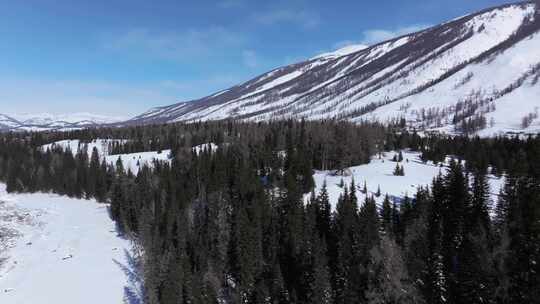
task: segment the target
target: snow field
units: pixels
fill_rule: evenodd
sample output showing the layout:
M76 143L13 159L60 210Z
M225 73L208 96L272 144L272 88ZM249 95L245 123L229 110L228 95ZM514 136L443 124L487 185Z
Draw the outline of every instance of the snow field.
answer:
M81 304L110 303L136 303L140 285L136 284L131 257L131 245L129 241L120 237L116 231L114 222L109 218L107 206L91 200L77 200L50 194L6 194L5 185L0 184L0 226L14 232L11 236L3 240L6 246L0 255L0 304L23 304L46 303L66 304L77 303Z
M398 152L385 152L380 159L378 156L373 157L369 164L362 165L348 168L353 175L347 176L335 176L332 171L316 171L313 177L316 184L315 191L317 195L321 190L325 181L326 181L330 202L333 210L335 210L339 197L343 193L343 189L339 186L342 180L346 187L350 187L353 180L356 184L359 207L364 203L366 196L373 196L379 205L383 202L385 195L388 194L390 198L398 201L406 196L413 199L419 187L431 186L433 180L439 173L446 174L446 167L441 167L430 162L422 163L419 152L402 151L404 161L399 164L404 167L405 176L394 176L393 172L397 164L391 160ZM495 203L498 194L504 183L504 179L488 175L490 185L491 199ZM381 197L374 197L379 185L381 192ZM361 193L366 183L368 192L367 194ZM311 195L307 194L304 199L307 201Z

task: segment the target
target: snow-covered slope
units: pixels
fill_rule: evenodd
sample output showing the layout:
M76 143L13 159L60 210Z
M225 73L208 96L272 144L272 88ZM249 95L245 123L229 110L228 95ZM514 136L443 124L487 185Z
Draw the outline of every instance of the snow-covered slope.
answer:
M373 157L370 163L368 164L348 168L349 175L345 176L334 175L332 171L316 171L313 177L316 185L315 189L316 193L320 192L325 182L326 182L329 199L333 209L334 209L343 190L340 186L342 180L348 188L354 179L358 191L357 192L358 199L360 206L364 201L367 196L375 196L379 188L381 192L381 196L373 198L381 205L387 193L391 199L399 201L406 196L413 198L419 187L423 187L430 186L434 178L441 173L445 174L447 170L448 162L451 158L447 158L447 162L442 166L429 162L423 163L420 158L420 153L407 151L403 151L404 161L399 164L404 168L405 176L394 176L393 172L396 166L396 162L391 161L397 152L387 152L382 155ZM491 203L495 203L498 199L498 195L504 183L504 178L498 178L492 175L488 175L488 180L490 185ZM368 192L362 193L365 184ZM305 199L308 200L310 195L306 195Z
M425 30L400 37L368 47L357 46L318 56L307 61L279 68L222 92L197 100L154 109L132 119L128 123L165 123L181 121L214 120L230 118L261 120L284 118L305 118L310 119L335 118L355 121L370 119L386 122L404 118L410 126L453 132L465 129L483 129L482 134L488 135L500 132L536 132L540 130L537 109L540 105L540 15L532 1L489 9L462 17Z
M81 304L110 303L141 303L140 283L133 262L130 242L118 236L113 222L109 217L106 205L99 204L94 201L72 199L48 194L24 194L8 195L5 191L5 185L0 184L0 304L50 303L65 304L77 303Z
M59 115L55 115L46 113L40 114L18 114L10 115L0 114L0 131L37 131L60 130L70 130L86 128L115 123L121 121L123 118L115 117L111 117L86 113L76 113Z

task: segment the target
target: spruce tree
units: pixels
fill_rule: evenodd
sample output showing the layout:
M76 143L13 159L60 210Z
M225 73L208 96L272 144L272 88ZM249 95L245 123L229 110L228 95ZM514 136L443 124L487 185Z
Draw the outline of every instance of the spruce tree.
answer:
M100 177L100 160L98 151L96 147L94 147L92 151L91 157L90 160L90 166L88 172L87 184L86 191L86 197L89 198L95 196L96 192L96 184L97 184Z
M449 299L448 292L448 273L445 267L443 242L444 233L443 224L443 209L445 202L445 190L441 175L433 181L433 194L431 211L429 216L428 229L428 253L427 267L424 292L427 303L439 304L448 303Z
M386 195L384 200L380 211L381 225L381 231L386 235L392 235L392 237L394 232L393 221L393 212L391 203L389 199L388 195Z
M389 234L382 236L379 245L371 249L370 254L371 263L369 265L369 272L372 276L366 294L367 303L373 304L386 303L405 303L415 304L420 302L420 296L416 288L409 277L406 266L401 253L401 250Z
M471 203L468 188L468 180L464 174L461 164L455 162L451 162L449 170L444 180L445 196L443 203L442 223L443 227L442 249L444 256L444 262L445 270L448 275L448 287L449 301L459 301L463 298L460 292L460 283L459 278L460 272L465 271L465 266L460 259L459 253L463 244L463 240L468 232L469 228L467 223L468 215L471 209Z
M315 201L316 205L316 212L317 216L316 218L317 226L319 234L323 237L326 242L330 242L331 224L331 205L330 205L328 193L326 181L324 181L320 192Z

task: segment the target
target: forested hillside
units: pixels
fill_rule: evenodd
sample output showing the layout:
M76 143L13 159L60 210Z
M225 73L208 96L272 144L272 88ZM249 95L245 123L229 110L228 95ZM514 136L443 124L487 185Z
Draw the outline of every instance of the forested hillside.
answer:
M421 136L374 124L354 124L332 121L312 122L292 121L249 123L227 121L111 129L93 129L63 133L36 133L4 134L0 136L0 178L11 192L49 191L74 197L92 197L110 205L110 212L122 233L134 240L142 253L139 264L143 274L146 303L513 303L537 303L540 298L540 137L483 139L463 137ZM422 160L441 164L441 173L430 186L398 200L388 197L379 205L373 196L359 202L362 185L344 185L335 210L331 209L326 188L314 193L313 170L333 170L335 175L346 174L346 168L366 163L379 152L404 149L422 152ZM42 149L43 145L66 139L77 139L85 143L97 139L113 139L108 150L118 154L171 149L170 162L158 162L141 168L136 175L119 162L114 166L106 162L97 149L89 153L81 143L79 151L60 148ZM496 202L490 202L487 173L505 177L506 183ZM442 162L448 156L453 156L452 162Z

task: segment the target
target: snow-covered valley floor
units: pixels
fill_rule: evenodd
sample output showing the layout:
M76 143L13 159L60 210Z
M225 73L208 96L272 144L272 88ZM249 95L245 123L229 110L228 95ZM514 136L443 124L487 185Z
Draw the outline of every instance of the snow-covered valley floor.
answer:
M0 304L27 304L50 303L60 304L109 303L139 303L139 284L134 266L130 242L117 234L114 222L109 218L107 206L91 200L78 200L50 194L6 194L4 183L0 185Z

